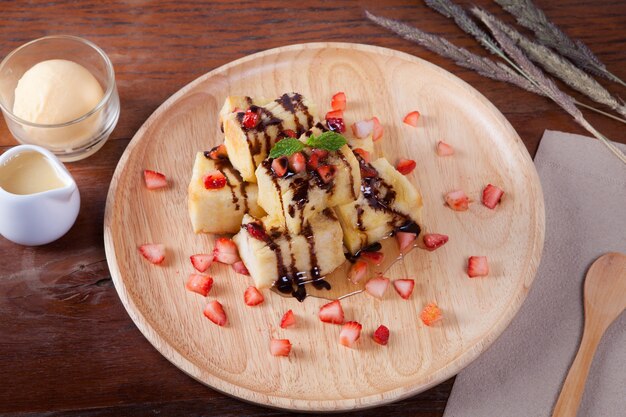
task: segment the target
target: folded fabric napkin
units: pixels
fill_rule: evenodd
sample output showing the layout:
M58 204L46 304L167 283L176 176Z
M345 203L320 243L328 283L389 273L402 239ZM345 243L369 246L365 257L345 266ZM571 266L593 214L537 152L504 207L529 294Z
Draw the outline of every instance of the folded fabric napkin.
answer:
M546 237L541 263L527 298L511 324L486 352L457 376L444 417L539 417L551 415L564 380L578 348L583 330L583 284L585 275L592 262L604 253L614 251L626 253L626 167L596 140L581 136L552 131L545 131L535 161L543 189L546 213ZM622 314L608 329L599 346L589 374L578 417L611 417L626 416L626 314Z

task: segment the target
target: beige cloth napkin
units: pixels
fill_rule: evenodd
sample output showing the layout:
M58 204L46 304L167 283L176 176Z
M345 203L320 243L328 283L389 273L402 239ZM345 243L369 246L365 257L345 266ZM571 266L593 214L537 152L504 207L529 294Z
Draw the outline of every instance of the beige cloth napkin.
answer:
M597 140L581 136L546 130L534 161L543 187L546 212L545 246L537 275L526 300L510 325L488 350L457 376L444 417L536 417L551 416L553 408L582 336L583 322L582 287L587 269L598 256L611 251L626 253L626 167ZM578 417L626 417L626 313L623 313L610 327L599 345L587 382Z

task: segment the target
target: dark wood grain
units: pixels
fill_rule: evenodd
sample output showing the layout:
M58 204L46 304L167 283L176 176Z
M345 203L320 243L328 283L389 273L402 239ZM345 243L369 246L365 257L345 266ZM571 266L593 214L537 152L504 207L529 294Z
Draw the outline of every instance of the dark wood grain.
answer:
M477 88L503 112L519 133L532 155L545 129L586 133L550 101L504 84L484 79L374 25L364 19L364 9L404 20L478 52L480 48L449 21L416 1L238 1L193 2L172 0L151 2L91 0L62 2L0 1L0 52L3 56L26 41L49 34L68 33L89 38L106 50L115 65L122 108L119 124L105 148L89 159L68 165L82 192L82 208L77 223L69 233L55 243L37 248L20 247L0 238L0 411L7 415L94 416L143 415L268 415L277 416L285 413L246 404L213 391L195 382L165 360L140 334L124 310L111 283L103 250L102 225L107 188L116 164L134 132L163 101L187 83L206 72L232 60L265 49L299 42L322 41L358 42L388 47L417 55L451 71ZM568 33L585 41L614 74L626 79L626 3L619 0L565 0L557 2L536 1ZM359 414L364 416L385 415L441 416L452 385L451 380L410 399ZM624 125L587 112L590 122L611 139L625 143ZM5 148L15 144L4 123L0 123L0 146ZM511 21L497 6L485 0L477 2ZM622 97L626 95L626 88L600 81Z

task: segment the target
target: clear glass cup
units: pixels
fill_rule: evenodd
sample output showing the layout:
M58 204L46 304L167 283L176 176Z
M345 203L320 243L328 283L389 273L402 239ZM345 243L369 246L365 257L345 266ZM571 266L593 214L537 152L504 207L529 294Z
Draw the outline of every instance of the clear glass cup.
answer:
M18 48L5 57L0 64L0 107L10 131L20 143L38 145L52 152L61 160L67 162L83 159L93 154L102 147L115 127L119 118L120 105L112 63L104 52L92 42L78 37L66 35L55 35L34 40ZM89 71L100 84L104 93L103 97L95 107L83 115L63 123L55 124L43 124L33 123L16 116L13 112L16 87L23 74L37 63L52 59L64 59L81 65Z

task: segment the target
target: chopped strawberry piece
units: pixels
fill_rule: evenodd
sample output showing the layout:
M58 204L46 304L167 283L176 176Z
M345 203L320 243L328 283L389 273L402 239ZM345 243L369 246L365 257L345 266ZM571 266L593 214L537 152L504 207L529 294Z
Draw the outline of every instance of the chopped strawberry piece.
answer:
M243 126L247 129L252 129L256 127L258 123L259 119L259 113L255 112L250 109L248 109L245 113L243 117L242 122Z
M373 118L369 120L364 120L354 123L351 127L353 133L356 138L363 139L367 137L373 133L375 125Z
M245 225L246 230L250 235L252 237L258 240L265 241L267 237L267 234L265 230L263 225L259 222L250 222Z
M283 132L282 132L285 137L296 138L297 138L297 135L295 131L290 129L285 129L287 130L283 130Z
M288 356L290 353L292 345L288 339L271 339L270 344L270 353L274 356Z
M215 261L222 263L231 265L240 260L237 247L235 243L230 239L221 237L216 240L216 242L213 253Z
M450 145L442 141L438 141L436 149L436 152L438 156L449 156L454 154L454 148Z
M344 313L339 300L335 300L322 306L319 311L319 317L322 322L330 323L335 324L342 324L344 321Z
M209 294L213 284L213 278L209 276L198 274L191 274L188 279L186 285L186 289L193 292L197 293L205 297Z
M362 328L361 324L355 321L349 321L343 325L340 334L340 344L341 344L347 347L352 347L353 344L359 339Z
M418 111L413 111L409 113L404 117L403 122L408 125L415 127L417 127L420 114Z
M482 198L482 202L487 208L494 209L501 199L504 192L503 190L491 184L488 184L483 191Z
M373 141L377 141L381 139L383 135L383 128L378 118L374 117L370 120L372 120L374 124L373 135Z
M225 144L221 144L204 153L204 155L210 159L215 160L223 160L228 159L228 156Z
M438 234L432 233L434 234L425 234L423 237L423 241L426 249L432 251L444 245L450 238L446 235Z
M408 299L411 295L414 289L415 283L413 279L396 279L393 283L395 289L400 296L404 299Z
M428 326L432 326L435 322L439 321L442 317L441 311L435 302L432 302L425 307L420 314L420 317L423 323Z
M413 171L416 167L416 163L414 160L406 159L400 159L396 167L397 171L404 175L407 175Z
M216 189L220 189L226 186L227 182L227 179L222 172L218 171L214 171L207 174L203 177L203 181L205 188L209 190Z
M326 112L325 119L327 120L331 119L335 119L340 118L338 119L343 119L343 111L341 110L334 110L327 113Z
M143 257L153 264L159 264L163 262L165 255L165 248L163 244L144 244L138 248Z
M289 157L288 163L289 167L294 173L298 173L302 172L306 170L306 160L304 156L301 152L296 152Z
M238 261L233 264L232 265L233 270L237 273L242 275L246 275L249 276L250 274L243 261Z
M389 284L389 279L382 277L377 277L369 280L365 285L365 291L369 294L379 299L382 299L387 288Z
M323 182L327 184L333 180L337 173L337 168L333 165L321 165L316 170Z
M468 276L472 278L477 277L487 276L489 272L488 260L486 256L470 256L468 260L468 266L467 270Z
M153 190L165 187L167 186L167 181L165 175L161 173L155 171L149 170L144 170L143 175L144 173L144 181L146 186L149 190Z
M326 123L329 129L330 130L335 132L344 133L346 129L345 124L343 118L335 118L331 117L326 119Z
M387 345L389 337L389 330L386 326L382 325L380 325L373 334L373 341L381 345Z
M219 326L225 326L227 323L227 317L223 308L221 304L217 300L213 300L208 303L204 309L203 314L210 320L214 323Z
M368 267L367 263L363 261L359 260L352 265L348 274L348 277L351 282L356 284L362 280L367 275Z
M313 170L317 169L327 158L329 153L327 150L319 149L313 149L309 155L309 159L307 163L308 167Z
M213 261L213 255L207 254L196 254L191 256L190 255L190 260L193 266L197 271L201 272L205 272L209 267Z
M355 148L354 150L353 148L353 153L359 156L364 162L369 163L371 160L371 156L369 152L361 148Z
M341 110L341 111L345 110L346 106L346 96L344 92L339 92L334 95L333 96L331 102L331 106L333 110Z
M361 255L361 257L372 262L373 263L377 266L381 265L384 259L384 253L379 251L372 252L362 251L360 255Z
M293 311L290 309L285 313L281 319L280 326L281 328L285 329L292 326L296 323L295 317Z
M284 176L287 172L288 164L288 158L285 156L281 156L281 157L274 159L271 164L272 171L279 177L280 177Z
M367 178L373 178L378 176L378 172L372 167L368 165L360 164L360 168L361 176Z
M453 190L455 191L448 192L445 196L445 200L448 206L452 209L456 211L464 211L468 210L469 206L469 199L465 192L461 190Z
M414 242L417 237L415 233L398 231L396 234L396 239L397 239L400 251L404 252L406 250L414 246Z
M257 288L253 286L249 286L245 291L244 296L244 301L246 305L251 306L255 306L264 302L264 298L261 292Z

